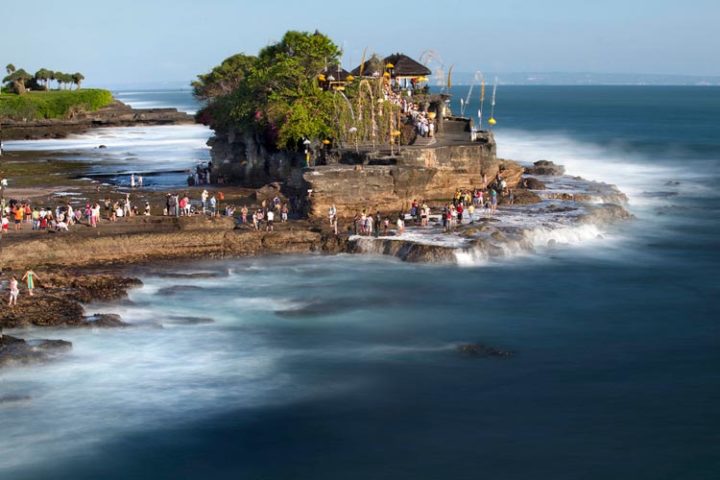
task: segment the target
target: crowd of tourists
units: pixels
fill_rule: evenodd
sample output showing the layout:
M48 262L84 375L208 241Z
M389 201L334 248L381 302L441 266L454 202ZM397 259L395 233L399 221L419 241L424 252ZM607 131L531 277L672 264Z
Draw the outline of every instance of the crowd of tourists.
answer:
M418 104L412 101L411 90L394 91L388 83L383 88L383 92L385 100L399 107L407 122L413 125L419 135L425 137L433 137L436 128L434 119L431 119L428 112L421 110Z
M477 219L476 214L491 215L496 213L500 197L504 197L507 204L512 205L514 201L513 191L508 188L502 173L498 173L493 181L485 189L457 189L454 194L452 200L446 203L435 215L426 201L413 199L408 212L402 211L393 217L381 215L379 211L373 215L364 210L353 218L351 227L353 234L365 236L386 236L391 225L395 225L395 235L402 235L405 231L407 221L412 222L415 226L426 227L430 225L432 215L442 224L444 231L449 232L464 224L472 223ZM330 223L337 233L337 212L334 205L329 212ZM487 184L487 178L483 178L483 183Z
M276 195L269 204L266 199L262 201L260 207L256 209L251 213L246 205L241 208L239 220L241 224L246 224L251 223L255 231L264 230L269 232L274 230L274 224L278 217L281 223L287 223L290 210L287 202L283 202L281 198Z
M23 229L23 225L30 225L31 230L44 231L68 231L71 226L82 223L92 227L97 227L99 221L101 208L99 203L87 203L83 206L74 207L70 204L59 205L54 208L41 206L32 206L29 201L21 202L11 199L8 204L3 206L2 225L2 232L19 231Z

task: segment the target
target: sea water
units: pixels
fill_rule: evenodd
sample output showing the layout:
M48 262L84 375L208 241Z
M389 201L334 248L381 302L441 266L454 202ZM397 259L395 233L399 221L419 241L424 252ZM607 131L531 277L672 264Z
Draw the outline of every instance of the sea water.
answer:
M87 175L94 180L122 186L130 186L132 174L142 175L144 187L152 189L172 189L187 185L188 174L199 164L210 162L210 149L206 143L213 133L208 127L197 124L180 125L116 127L95 129L83 134L73 134L65 138L55 139L3 142L9 155L16 151L33 152L38 159L58 159L88 163ZM113 92L115 98L135 108L176 108L180 111L195 113L200 106L188 90L152 90L148 91L123 91Z
M195 263L137 270L145 285L131 292L129 301L88 307L89 312L118 312L133 327L113 330L35 329L21 335L37 338L63 338L73 341L73 353L50 365L0 370L0 397L21 399L0 403L0 479L168 478L399 478L712 479L720 474L720 362L719 197L715 186L720 180L720 89L636 87L501 87L498 91L496 136L500 155L528 162L545 158L567 166L569 173L615 183L629 194L633 220L618 226L611 237L564 244L529 255L462 267L406 264L383 256L292 256ZM459 344L476 342L514 352L510 358L467 358L456 352Z

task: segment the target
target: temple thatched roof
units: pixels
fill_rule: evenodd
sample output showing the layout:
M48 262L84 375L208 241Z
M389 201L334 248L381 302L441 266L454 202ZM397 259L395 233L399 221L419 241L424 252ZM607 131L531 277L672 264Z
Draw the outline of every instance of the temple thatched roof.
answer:
M396 53L384 58L381 65L377 65L378 61L373 63L369 61L365 64L362 76L378 76L383 74L385 66L389 63L393 65L392 73L392 77L417 77L428 76L432 74L431 70L426 67L417 61L401 53ZM351 71L354 76L360 76L360 65Z
M350 72L347 71L338 66L326 67L323 71L319 72L324 75L328 82L347 82L347 77L351 75Z

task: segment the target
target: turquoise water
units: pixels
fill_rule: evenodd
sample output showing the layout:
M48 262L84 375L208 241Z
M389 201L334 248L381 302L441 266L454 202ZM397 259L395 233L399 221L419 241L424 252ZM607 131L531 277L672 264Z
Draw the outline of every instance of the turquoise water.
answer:
M713 479L720 473L720 309L719 198L716 187L720 178L720 89L640 87L502 87L498 91L496 134L501 155L529 162L543 157L566 164L570 172L613 182L628 192L635 220L608 231L604 241L555 249L474 267L403 264L392 259L354 256L260 258L138 270L146 285L131 294L131 304L93 306L94 311L117 311L136 327L114 331L33 331L30 335L73 340L74 352L63 361L39 368L7 370L0 372L2 394L30 395L30 401L0 404L0 479L179 478L389 478ZM475 341L516 352L511 358L465 358L456 352L457 344ZM168 273L206 272L208 279L168 277Z

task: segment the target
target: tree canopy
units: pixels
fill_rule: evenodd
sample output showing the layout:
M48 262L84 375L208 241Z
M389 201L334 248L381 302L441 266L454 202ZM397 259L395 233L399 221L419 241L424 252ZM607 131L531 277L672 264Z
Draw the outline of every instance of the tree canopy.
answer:
M264 48L255 56L240 54L228 58L208 74L200 75L193 85L195 95L208 103L199 113L199 119L214 128L221 129L235 126L254 131L279 148L293 149L305 138L323 138L333 132L333 93L318 88L317 74L329 65L338 65L341 50L326 36L316 31L315 33L288 31L281 40Z
M58 89L75 85L78 90L85 77L79 72L72 74L41 68L33 75L29 74L22 68L18 69L12 64L8 64L6 67L7 76L2 81L9 85L11 91L20 94L24 94L28 89L35 90L49 90L51 81L56 81Z

